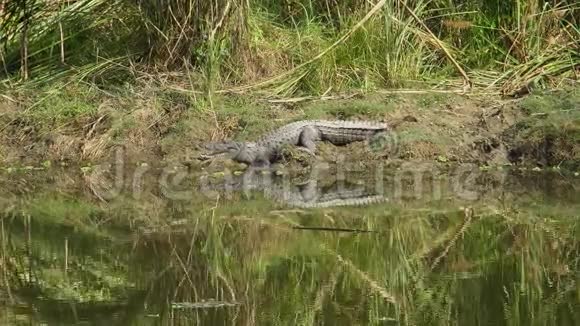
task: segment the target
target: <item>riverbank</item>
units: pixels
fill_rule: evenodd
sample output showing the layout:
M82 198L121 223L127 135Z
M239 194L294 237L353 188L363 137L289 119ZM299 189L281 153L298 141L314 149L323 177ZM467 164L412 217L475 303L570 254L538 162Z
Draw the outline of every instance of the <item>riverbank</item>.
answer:
M276 127L292 121L307 119L356 119L385 121L395 124L396 148L388 153L373 151L361 144L354 144L341 148L322 144L318 160L336 160L338 155L363 161L395 163L400 162L474 163L483 166L518 165L528 168L563 168L576 170L580 165L580 91L577 87L528 95L521 98L501 98L497 95L430 92L379 91L366 95L354 94L322 98L266 99L251 95L225 95L211 99L172 89L141 86L107 91L88 85L68 85L59 87L22 91L4 96L0 104L0 164L5 167L34 166L52 164L94 165L112 158L116 148L123 147L128 160L139 162L158 162L197 165L208 164L197 161L199 145L211 140L226 139L251 140ZM227 160L219 159L209 164L227 165Z

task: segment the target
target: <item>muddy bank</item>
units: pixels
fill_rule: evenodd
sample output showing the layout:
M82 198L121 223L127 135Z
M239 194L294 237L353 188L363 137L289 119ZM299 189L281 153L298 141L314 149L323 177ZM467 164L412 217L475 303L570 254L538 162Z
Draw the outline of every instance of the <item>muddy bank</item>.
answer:
M231 164L222 159L215 162L199 162L197 147L205 141L229 138L244 140L254 139L271 129L289 122L304 119L362 119L395 122L396 148L388 153L372 150L359 143L340 148L322 144L318 160L354 159L365 162L382 160L386 162L426 161L442 163L467 162L483 166L513 164L529 167L558 167L576 170L580 165L580 92L577 88L530 95L519 99L504 99L487 95L464 95L437 93L409 94L378 93L346 99L319 101L270 101L253 97L227 96L215 100L211 109L207 102L188 95L161 89L142 89L136 92L101 92L76 86L49 91L39 90L26 94L13 94L0 103L0 164L6 167L47 164L94 164L111 158L115 148L123 148L128 159L138 162L161 162L221 166ZM305 165L312 163L302 158L289 155L290 163Z

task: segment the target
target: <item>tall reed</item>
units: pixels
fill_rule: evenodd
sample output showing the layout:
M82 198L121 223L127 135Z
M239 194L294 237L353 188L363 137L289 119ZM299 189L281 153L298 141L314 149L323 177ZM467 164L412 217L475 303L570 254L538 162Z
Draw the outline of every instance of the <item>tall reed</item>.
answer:
M252 89L263 88L283 95L297 92L318 93L348 89L365 89L429 85L462 78L479 86L502 88L507 93L514 93L531 86L553 86L563 77L578 78L579 5L574 1L546 1L514 0L503 2L468 0L367 1L297 0L274 1L270 0L143 0L123 1L81 0L75 1L1 1L0 18L0 77L4 84L21 80L48 81L61 76L63 72L73 73L76 79L100 76L108 83L117 81L115 74L139 71L180 73L190 80L193 73L201 76L209 92L216 88ZM103 77L103 71L115 71Z

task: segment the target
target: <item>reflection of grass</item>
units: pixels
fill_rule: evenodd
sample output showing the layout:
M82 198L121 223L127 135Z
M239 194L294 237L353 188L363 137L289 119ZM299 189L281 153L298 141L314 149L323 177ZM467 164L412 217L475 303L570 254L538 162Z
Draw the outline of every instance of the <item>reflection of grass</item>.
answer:
M30 203L27 207L26 211L28 215L33 216L46 223L53 224L68 224L72 226L82 227L84 223L90 223L92 218L97 218L102 212L93 204L89 202L68 198L61 198L49 196L44 198L38 198Z
M72 256L69 269L65 275L62 266L57 265L52 268L43 266L37 286L41 288L45 296L55 300L68 300L76 302L93 302L97 301L114 302L120 299L125 299L127 289L132 286L131 281L127 279L127 270L119 268L112 261L108 264L90 259L90 257Z
M242 301L243 305L235 309L220 310L222 318L284 324L314 324L339 320L348 323L380 324L380 320L394 319L403 324L472 324L479 320L490 324L505 320L522 324L554 324L559 315L575 319L570 306L574 290L574 273L580 266L578 209L572 204L563 206L561 202L547 200L541 192L536 193L530 188L527 196L508 197L509 203L490 200L474 204L475 217L466 225L464 212L456 208L462 203L450 201L411 201L356 208L349 207L302 211L280 209L258 193L245 200L201 200L170 203L160 199L140 201L124 198L102 205L64 198L40 196L13 207L11 214L21 211L46 225L70 225L57 232L33 232L47 229L33 225L32 242L44 244L33 246L34 272L44 293L53 298L108 300L126 297L123 291L132 286L146 290L147 313L159 313L164 323L172 320L215 322L217 315L204 311L168 311L171 302L197 302L211 298L227 302ZM293 225L318 226L372 230L377 232L358 234L291 230ZM26 233L13 231L14 247L8 252L14 255L24 253ZM63 240L69 238L69 269L66 279L61 275L64 262ZM100 232L92 232L91 248L82 249L74 234L83 234L88 239L92 227ZM150 225L147 231L138 231L134 234L107 232ZM185 224L170 226L171 221L185 219Z

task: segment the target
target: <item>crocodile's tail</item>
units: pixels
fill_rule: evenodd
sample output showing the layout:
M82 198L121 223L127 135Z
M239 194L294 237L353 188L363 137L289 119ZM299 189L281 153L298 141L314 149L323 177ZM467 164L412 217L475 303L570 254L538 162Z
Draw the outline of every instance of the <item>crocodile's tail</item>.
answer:
M390 130L390 126L385 123L366 121L317 121L316 126L320 133L321 139L329 142L335 145L345 145L353 142L364 141L374 136L378 133L385 132Z

